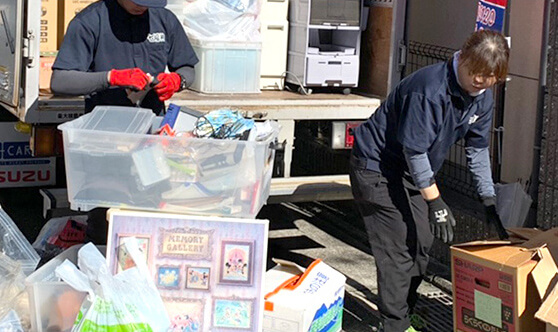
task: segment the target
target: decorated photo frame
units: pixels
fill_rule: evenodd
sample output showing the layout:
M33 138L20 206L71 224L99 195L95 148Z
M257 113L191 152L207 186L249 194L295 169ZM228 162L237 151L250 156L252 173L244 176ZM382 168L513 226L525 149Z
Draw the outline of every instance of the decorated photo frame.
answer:
M185 289L205 290L209 290L210 287L211 269L210 267L202 267L186 266L186 282Z
M242 299L234 297L230 298L213 298L213 306L212 328L220 328L240 330L252 330L253 326L254 299Z
M147 266L150 266L151 240L151 236L147 235L133 234L117 234L116 255L115 274L123 271L127 269L135 266L135 264L129 255L126 249L123 245L123 241L129 238L135 237L139 247L139 250L145 258L145 262Z
M156 284L158 288L167 289L180 289L181 277L181 266L177 265L157 265L156 270Z
M200 331L203 331L204 315L204 308L205 304L203 299L170 298L164 297L162 299L170 320L171 324L168 332Z
M254 246L254 241L223 240L221 244L221 249L219 269L219 283L226 284L244 285L248 286L252 285Z

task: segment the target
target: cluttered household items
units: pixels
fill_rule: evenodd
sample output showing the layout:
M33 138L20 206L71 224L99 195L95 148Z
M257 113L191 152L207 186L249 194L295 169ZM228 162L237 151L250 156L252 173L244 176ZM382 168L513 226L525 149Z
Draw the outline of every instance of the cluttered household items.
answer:
M68 187L68 198L73 210L88 211L96 207L113 207L239 217L254 217L263 205L269 193L274 156L273 144L279 131L279 126L273 121L258 122L244 117L237 111L229 109L219 109L205 114L170 104L166 117L157 117L148 109L107 106L96 107L91 113L59 126L63 133Z

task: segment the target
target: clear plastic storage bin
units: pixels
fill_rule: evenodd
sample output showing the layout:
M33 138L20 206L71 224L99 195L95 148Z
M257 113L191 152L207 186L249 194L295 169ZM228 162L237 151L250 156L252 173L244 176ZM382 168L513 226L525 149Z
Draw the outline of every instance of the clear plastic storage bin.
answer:
M96 106L87 118L82 127L84 129L88 129L98 131L106 131L124 133L133 133L146 134L151 128L151 124L155 116L151 109L120 106Z
M82 302L87 293L77 291L60 279L55 274L55 269L67 259L77 265L77 256L79 249L84 245L76 245L66 250L42 266L24 280L29 298L30 311L32 331L37 332L62 331L69 331L73 324ZM100 245L99 250L104 254L106 247Z
M68 199L73 210L87 211L97 207L119 207L195 214L246 217L253 218L264 204L269 194L274 152L271 145L278 133L278 128L265 141L247 141L132 134L84 129L84 125L90 121L91 113L59 126L63 133L68 194ZM158 116L153 120L155 128L160 120Z
M260 93L260 71L261 49L261 42L220 42L191 40L194 49L199 59L199 63L195 67L196 74L194 82L190 88L194 90L206 93Z
M31 274L35 269L40 259L40 257L6 212L0 207L0 253L4 254L21 265L22 272L26 275Z

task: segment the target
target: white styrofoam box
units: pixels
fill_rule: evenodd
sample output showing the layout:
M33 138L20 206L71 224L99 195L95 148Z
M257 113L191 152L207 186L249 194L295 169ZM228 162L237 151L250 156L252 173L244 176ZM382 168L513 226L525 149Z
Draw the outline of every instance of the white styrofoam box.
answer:
M77 291L56 276L54 270L63 262L67 259L77 264L77 254L82 245L76 245L66 250L39 268L25 279L26 288L29 298L30 311L32 331L36 332L59 331L69 331L73 324L82 302L87 293ZM102 246L98 249L104 253L106 247Z
M355 86L358 84L359 56L357 55L345 56L335 56L307 55L306 80L306 85L331 86Z
M262 0L262 6L260 14L260 18L261 22L270 20L273 21L279 21L286 20L288 16L288 12L289 0Z
M260 85L261 89L270 89L279 90L282 86L282 74L286 71L287 63L288 31L288 21L285 20L281 21L261 21L262 48L261 73Z
M346 277L342 274L318 259L305 269L289 261L273 259L278 265L266 272L265 277L265 291L264 332L281 332L285 331L294 332L316 331L331 332L337 332L341 330L342 322L345 286Z
M84 128L92 112L58 126L63 133L68 194L68 199L73 210L87 211L97 207L128 207L143 210L153 210L194 214L254 217L268 198L274 155L271 145L278 133L278 126L264 141L251 141L136 134L117 132L101 132ZM158 116L153 121L162 121ZM148 175L151 171L159 173Z
M196 64L195 69L196 73L194 82L190 88L194 90L206 93L259 93L260 89L259 85L261 53L261 42L226 42L200 41L191 39L192 45L200 61Z

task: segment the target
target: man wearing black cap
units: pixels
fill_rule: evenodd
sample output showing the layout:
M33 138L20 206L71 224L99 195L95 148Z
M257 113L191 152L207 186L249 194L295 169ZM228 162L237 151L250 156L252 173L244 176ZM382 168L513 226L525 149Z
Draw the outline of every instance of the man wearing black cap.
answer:
M51 89L55 94L78 95L85 95L85 111L89 112L97 105L139 106L152 109L158 115L164 108L164 101L170 98L175 93L191 85L194 80L194 65L199 61L180 23L173 13L164 8L167 0L106 0L93 3L78 13L70 23L53 67ZM107 230L106 209L98 208L88 212L87 239L98 244L105 243ZM150 90L138 101L133 100L131 93L140 90Z
M173 13L164 8L167 0L106 0L95 2L78 13L70 23L53 67L53 75L51 81L51 89L55 94L78 95L85 95L85 111L89 112L97 105L139 106L152 109L158 115L164 108L164 101L168 99L175 93L191 85L194 79L194 66L198 60L180 22ZM150 84L154 87L138 103L129 96L131 92L148 88ZM167 66L170 73L164 73Z

